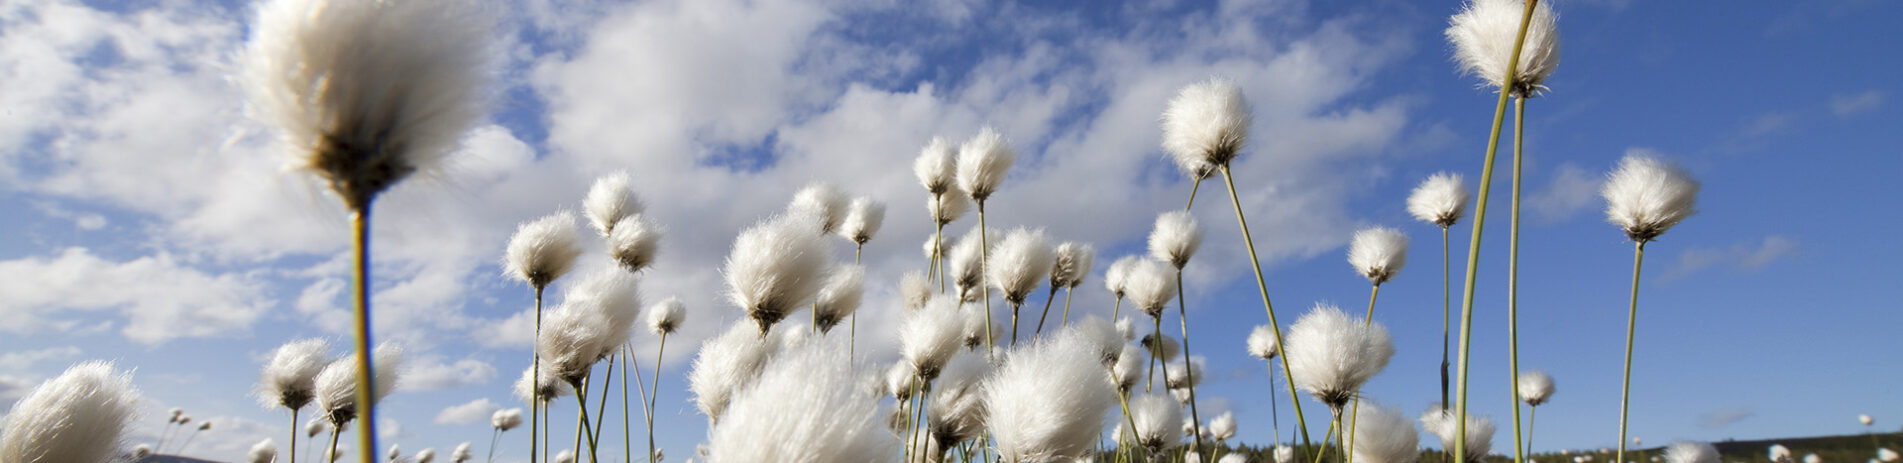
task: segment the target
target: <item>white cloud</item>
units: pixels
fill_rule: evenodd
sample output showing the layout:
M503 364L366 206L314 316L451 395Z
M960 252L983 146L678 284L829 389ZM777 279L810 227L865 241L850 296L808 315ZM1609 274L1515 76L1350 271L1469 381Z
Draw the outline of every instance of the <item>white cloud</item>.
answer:
M1558 166L1554 171L1551 179L1544 188L1535 191L1526 198L1527 208L1541 221L1551 223L1567 220L1588 209L1597 202L1601 179L1598 176L1571 162L1566 162Z
M261 283L254 276L235 274L208 274L180 263L167 252L122 262L104 260L84 248L68 248L53 256L0 261L0 273L14 277L0 280L0 294L10 295L0 301L0 330L23 333L45 330L66 331L83 323L80 313L111 310L125 319L121 333L131 340L153 345L177 338L228 337L243 334L274 301L265 296Z
M1779 235L1768 235L1760 240L1735 243L1730 248L1691 247L1680 253L1674 265L1663 274L1660 280L1669 281L1675 280L1709 268L1720 267L1742 272L1749 272L1761 269L1780 259L1790 256L1797 252L1798 245L1792 239Z
M434 424L462 425L486 422L500 406L484 397L473 401L448 407L442 410L434 419Z
M48 360L57 360L75 357L81 353L81 349L74 346L65 346L5 353L0 355L0 372L23 372L40 362Z
M410 361L399 385L400 389L410 391L424 391L448 389L485 383L495 378L497 374L496 368L485 362L473 359L464 359L445 364L440 358L424 357Z
M1886 93L1880 90L1870 90L1861 93L1837 95L1833 96L1831 102L1832 112L1839 117L1846 117L1878 109L1882 106Z

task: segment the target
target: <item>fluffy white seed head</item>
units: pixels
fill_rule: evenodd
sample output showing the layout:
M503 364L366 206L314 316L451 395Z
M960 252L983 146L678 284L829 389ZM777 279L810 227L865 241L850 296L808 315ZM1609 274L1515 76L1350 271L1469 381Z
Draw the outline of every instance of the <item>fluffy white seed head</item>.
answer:
M1898 461L1900 457L1898 452L1895 451L1888 448L1879 448L1877 454L1877 460L1884 463L1893 463Z
M1180 351L1181 345L1178 341L1166 334L1158 333L1151 333L1143 338L1141 343L1144 348L1153 356L1164 362L1172 361Z
M269 438L265 438L249 448L246 459L251 463L272 463L277 456L277 448L273 440Z
M1012 351L982 387L985 405L988 411L987 427L996 441L996 449L1005 462L1039 462L1082 457L1092 451L1096 438L1100 435L1106 414L1118 401L1112 385L1103 374L1096 347L1077 334L1060 331L1057 335L1040 339Z
M726 410L736 391L750 386L770 359L777 353L780 344L777 340L762 336L757 330L744 323L735 323L722 334L706 341L701 348L688 375L689 387L699 410L717 424L722 413Z
M304 429L306 435L313 438L319 434L329 431L330 427L329 421L321 417L316 417L306 422Z
M1118 320L1115 324L1116 329L1126 342L1134 341L1136 337L1134 322L1130 316L1124 316Z
M927 400L927 419L928 427L933 438L941 444L941 448L949 448L953 444L982 437L985 414L985 404L981 392L982 382L992 369L990 362L981 354L970 351L960 351L949 360L933 385Z
M967 327L967 318L958 301L950 296L946 295L932 298L923 308L907 312L899 327L900 347L901 354L928 381L936 378L945 364L962 345Z
M1127 292L1130 272L1142 259L1134 254L1116 259L1106 270L1104 278L1106 289L1110 291L1114 297L1121 299L1127 296Z
M1125 344L1122 347L1117 361L1111 370L1111 378L1116 385L1120 393L1128 393L1135 385L1141 381L1145 372L1145 364L1151 359L1143 350L1134 345Z
M151 444L139 444L133 448L133 456L135 459L143 459L153 454L153 450Z
M1170 389L1187 389L1200 384L1204 376L1204 359L1200 356L1193 356L1186 362L1180 362L1168 364L1165 369L1165 385Z
M1146 393L1129 398L1130 416L1135 422L1135 430L1138 444L1148 448L1150 452L1158 452L1180 444L1185 434L1178 430L1184 419L1181 404L1170 396L1159 393Z
M1274 447L1273 456L1276 463L1289 463L1293 461L1294 457L1294 450L1292 446L1284 445Z
M1148 239L1148 247L1150 255L1153 259L1168 263L1178 269L1183 268L1198 250L1203 240L1203 236L1194 217L1186 211L1170 211L1158 216L1153 230Z
M818 290L824 276L828 260L827 248L812 219L798 213L770 219L739 233L722 271L728 287L727 296L732 303L742 308L763 333L791 313L807 305Z
M1530 406L1538 406L1546 402L1555 391L1555 385L1552 377L1543 371L1534 370L1521 373L1518 381L1519 391L1524 401Z
M1318 304L1313 310L1299 319L1288 331L1285 346L1291 381L1297 387L1339 411L1364 383L1385 368L1395 351L1387 330L1379 324L1370 324L1362 319L1354 318L1329 304Z
M356 407L357 356L362 353L354 353L332 362L323 369L315 379L316 391L315 404L319 409L319 414L330 420L334 427L355 419L359 412ZM373 406L394 391L400 377L403 349L393 344L383 343L372 351L372 391L371 402Z
M917 371L909 360L900 360L887 369L883 382L884 391L894 397L902 406L913 394L918 386L916 382Z
M1033 229L1019 227L1012 230L992 247L987 271L990 283L1001 292L1008 303L1021 306L1026 299L1048 276L1055 259L1053 249L1041 228Z
M1874 423L1874 419L1870 415L1866 414L1859 414L1858 419L1859 423L1865 426L1869 426Z
M639 318L640 307L637 287L633 275L615 269L603 268L571 287L563 303L547 314L537 339L538 355L560 380L572 383L577 382L587 375L593 364L611 354L630 338L635 321Z
M1054 260L1050 274L1050 287L1071 289L1081 285L1089 273L1092 266L1095 254L1094 249L1089 243L1063 242L1057 246L1054 252Z
M1808 453L1803 458L1804 463L1823 463L1823 459L1815 453Z
M564 449L558 452L553 458L553 463L575 463L575 455L573 451Z
M975 350L986 344L988 340L988 333L1002 332L1004 327L990 322L987 318L982 305L966 302L959 305L959 311L964 321L963 343L966 348Z
M0 462L107 462L116 457L125 433L136 415L140 394L132 385L130 372L119 372L111 362L89 361L74 365L57 377L45 381L16 401L7 415L0 422Z
M442 0L397 2L360 1L278 0L260 5L250 40L239 60L238 80L248 96L250 114L274 126L293 157L294 166L317 173L354 210L364 210L375 196L413 173L433 173L457 147L462 135L482 119L486 98L492 90L491 42L494 21L466 3Z
M1696 197L1701 185L1678 167L1652 157L1636 154L1628 154L1608 177L1600 190L1607 203L1606 213L1610 222L1621 227L1630 239L1641 243L1653 240L1695 212Z
M1239 87L1229 79L1213 78L1182 88L1168 104L1162 117L1163 147L1187 174L1200 178L1208 175L1206 166L1224 166L1239 155L1248 137L1252 120L1251 110Z
M927 198L927 205L928 212L936 225L942 226L952 223L966 214L971 208L972 202L968 195L964 194L962 190L954 186L949 193L935 198Z
M1470 0L1462 11L1451 18L1445 34L1455 47L1455 57L1462 71L1479 77L1489 86L1499 89L1506 87L1506 67L1511 58L1526 4L1520 0ZM1517 97L1531 97L1546 89L1543 83L1556 67L1560 54L1555 12L1548 2L1536 6L1530 21L1515 71L1514 84L1505 90Z
M505 251L505 268L509 275L539 290L568 272L581 253L573 212L559 211L553 214L521 224L510 240Z
M1279 348L1277 344L1277 334L1274 326L1264 324L1256 326L1247 339L1247 347L1249 355L1265 360L1273 360L1279 353Z
M922 272L914 271L908 271L901 277L899 285L900 298L904 308L908 310L916 310L924 307L933 294L935 288Z
M1216 461L1219 463L1249 463L1249 459L1245 454L1233 452L1224 455Z
M1178 291L1174 268L1165 263L1147 259L1135 262L1128 270L1125 288L1125 297L1140 310L1154 318L1161 316L1163 311L1176 295Z
M450 459L452 463L464 463L472 458L471 451L471 442L462 442L457 445L452 452Z
M262 371L257 392L261 404L268 408L283 407L295 410L303 408L315 397L315 376L330 362L328 343L321 339L309 338L286 343L276 349Z
M1460 443L1458 420L1453 410L1443 408L1436 404L1421 416L1419 421L1425 431L1436 436L1441 442L1443 450L1450 452ZM1466 430L1465 453L1469 462L1481 462L1491 450L1491 440L1495 431L1494 425L1490 419L1482 416L1469 414L1466 419Z
M435 452L433 448L426 448L416 454L414 461L417 463L430 463L435 458Z
M651 307L647 322L650 333L659 334L670 334L678 330L685 317L685 305L678 297L670 297Z
M933 137L914 160L913 171L922 186L932 195L944 195L954 186L956 172L958 149L942 137Z
M848 345L837 338L817 338L785 353L765 368L755 384L737 393L721 422L710 431L707 461L714 463L733 462L869 462L886 460L900 451L900 441L884 429L884 413L871 391L855 386L859 382L854 365L840 360L846 357Z
M659 240L662 234L661 228L648 222L643 215L638 214L621 218L614 226L612 231L607 236L607 244L610 255L622 268L630 272L639 272L649 267L657 256Z
M812 218L822 234L834 232L845 219L850 198L829 182L814 182L796 192L788 207L788 212L792 214L804 215Z
M1679 441L1667 446L1665 453L1667 463L1722 463L1720 453L1710 443L1683 441Z
M1774 462L1785 463L1793 463L1791 451L1786 447L1780 444L1774 444L1768 448L1768 459Z
M1354 461L1370 463L1413 463L1418 459L1420 452L1417 432L1412 422L1397 409L1379 404L1369 400L1364 400L1356 408L1354 422L1356 427L1352 451Z
M617 171L597 178L585 196L583 202L583 213L598 233L603 236L611 236L613 231L623 219L643 213L645 206L633 191L631 176L625 171Z
M505 432L513 429L522 423L522 409L518 408L511 408L498 410L492 414L492 428Z
M1091 315L1083 318L1063 328L1063 329L1077 332L1081 337L1092 342L1100 354L1100 359L1105 366L1113 365L1119 358L1125 347L1125 340L1112 323L1102 317Z
M1233 412L1225 411L1211 420L1207 428L1211 438L1219 442L1223 442L1234 437L1237 431L1237 422Z
M953 284L959 288L959 292L966 301L976 301L979 296L979 285L984 284L984 261L986 249L982 246L986 239L979 233L986 233L995 237L1001 234L995 229L984 231L975 226L956 242L948 252L949 270Z
M1348 261L1359 273L1376 285L1384 283L1396 275L1406 265L1406 257L1409 240L1407 236L1396 229L1385 227L1375 227L1357 231L1353 236L1348 255Z
M865 267L854 264L837 265L830 270L820 290L816 295L813 309L817 310L815 320L821 332L825 333L854 313L861 305L864 289Z
M847 211L837 231L840 236L859 245L863 245L873 238L882 226L886 208L884 203L865 197L853 198L847 207Z
M1450 227L1460 221L1472 199L1473 191L1460 174L1455 173L1439 172L1430 176L1414 189L1407 200L1407 208L1411 215L1417 219L1444 227Z
M524 369L523 373L514 384L513 391L517 398L525 403L530 403L539 399L544 405L557 398L569 395L573 392L568 385L554 374L555 370L544 362L538 361L540 368L533 366ZM539 376L534 375L539 372Z
M1006 176L1007 172L1015 161L1016 152L994 128L988 126L981 129L979 133L961 145L957 160L957 186L964 191L975 201L981 204L995 192Z

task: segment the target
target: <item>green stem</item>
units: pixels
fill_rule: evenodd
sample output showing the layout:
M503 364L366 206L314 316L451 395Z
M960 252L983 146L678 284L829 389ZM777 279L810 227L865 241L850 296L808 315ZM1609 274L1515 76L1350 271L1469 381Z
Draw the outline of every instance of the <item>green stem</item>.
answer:
M856 357L856 321L857 311L849 315L849 365ZM863 249L863 243L858 243L855 252L855 265L861 265L861 260Z
M605 406L610 394L606 393L611 387L615 363L612 355L608 360L608 366L602 386L603 392L599 396L596 416L597 424L593 430L591 437L598 442L605 425L599 424L605 421L606 417L605 412ZM625 377L623 382L625 387L626 380Z
M1113 315L1111 318L1111 323L1116 323L1120 315L1120 308L1123 297L1117 296L1114 303L1113 308Z
M1018 321L1021 304L1013 303L1011 306L1011 346L1014 347L1017 341Z
M1282 334L1266 286L1266 282L1243 211L1237 195L1232 171L1228 164L1218 166L1222 172L1242 234L1258 284L1259 291L1274 334L1278 352L1284 352ZM1293 386L1289 390L1289 397L1295 409L1304 445L1312 447L1300 402ZM1287 355L1280 355L1284 377L1290 377L1293 384Z
M492 435L492 440L490 450L486 461L493 462L496 448L499 443L499 439L501 432L501 428L493 428Z
M624 441L624 461L632 463L630 438L631 432L629 422L630 413L628 403L628 381L624 378L621 389L622 401ZM632 372L628 367L632 362L633 351L630 344L624 343L620 349L619 361L623 365L623 369ZM636 377L634 382L641 382L640 378Z
M544 398L540 397L540 389L539 334L542 320L542 294L545 287L537 284L534 288L535 310L535 337L532 341L532 354L531 383L535 392L531 394L531 440L531 463L537 462L539 441L545 439L546 433L540 432L543 413L543 408L546 404ZM545 438L538 439L538 435ZM545 455L547 452L539 452Z
M993 331L994 324L992 317L989 294L989 285L982 281L988 278L988 257L989 251L985 210L985 203L984 199L977 199L977 205L980 221L979 227L981 242L980 256L981 262L980 281L978 285L981 289L981 295L984 301L986 318L986 355L991 357L995 345Z
M297 429L298 421L298 415L299 409L292 407L291 426L291 432L290 443L286 453L291 463L295 463L297 435L301 432Z
M355 315L354 322L357 357L357 366L355 404L361 422L359 432L359 444L365 450L361 459L363 463L372 463L375 444L374 376L369 293L370 271L369 266L370 240L369 236L371 209L367 202L350 215L354 249L354 288Z
M1637 303L1641 269L1646 241L1638 241L1635 245L1635 253L1631 291L1628 325L1628 334L1625 352L1624 379L1622 387L1619 444L1618 452L1616 461L1623 462L1627 444L1627 433L1632 356L1636 327Z
M1191 420L1193 449L1199 453L1207 453L1207 447L1202 443L1201 422L1196 400L1194 370L1191 359L1185 297L1183 287L1182 269L1178 267L1176 274L1179 304L1179 317L1183 339L1183 354L1185 370L1185 383L1189 392L1189 399L1192 415Z
M663 332L660 340L660 344L657 348L657 352L654 376L654 394L648 397L649 405L648 409L652 410L654 406L654 402L658 397L658 383L660 379L660 373L661 363L664 356L665 343L668 333ZM649 460L652 461L655 453L656 447L653 431L653 413L650 411L647 417L647 422L649 446Z
M1163 344L1162 334L1160 332L1160 314L1153 317L1153 331L1150 342L1149 351L1151 354L1151 358L1148 364L1148 370L1146 382L1146 393L1153 392L1155 366L1160 363L1166 363L1166 361L1160 357Z
M1134 419L1129 407L1127 391L1119 391L1118 395L1124 416L1126 418L1127 430L1133 438L1124 442L1133 443L1137 441L1137 428L1134 422ZM1133 445L1120 444L1119 448L1127 453L1127 449Z
M1344 453L1349 463L1353 463L1352 447L1358 434L1358 406L1360 397L1358 394L1353 400L1349 417L1348 431L1346 435L1347 449ZM1372 315L1380 287L1379 283L1372 286L1364 326L1372 326Z
M1275 372L1273 368L1273 362L1269 368L1271 396L1270 399L1272 410L1272 432L1275 438L1274 441L1278 446L1280 443L1279 424L1279 416L1278 403L1273 396Z
M1448 238L1449 226L1442 226L1443 262L1443 352L1442 361L1440 365L1440 382L1441 402L1443 409L1449 402L1449 341L1450 297L1451 289L1449 276L1450 272Z
M1068 314L1071 303L1071 298L1074 292L1074 288L1066 288L1066 303L1060 323L1066 325L1068 324Z
M596 461L596 454L597 444L592 431L586 408L586 383L581 383L571 384L575 389L575 395L578 405L578 429L577 442L575 451L577 460L579 460L580 449L578 448L582 437L587 437L589 448L589 459L591 463Z
M1457 390L1456 436L1455 461L1466 462L1466 440L1468 407L1467 392L1472 316L1478 261L1490 193L1491 179L1507 105L1516 78L1515 74L1531 17L1539 0L1527 0L1521 22L1500 89L1483 168L1470 247L1467 262L1467 271L1463 299L1463 327L1460 338L1458 383Z
M329 445L327 452L325 454L327 463L336 461L338 457L337 455L336 448L338 443L339 433L337 430L337 423L333 423Z
M1047 294L1047 302L1041 314L1037 325L1034 331L1034 338L1039 335L1041 335L1041 330L1048 316L1049 310L1054 301L1054 296L1058 289L1057 285L1052 285Z
M1531 454L1534 421L1537 411L1537 406L1529 406L1526 440L1525 447L1525 452Z
M1200 184L1205 177L1198 176L1194 179L1189 197L1186 203L1185 210L1190 210L1192 207L1198 191L1199 191Z
M1511 186L1508 297L1508 320L1510 369L1515 431L1515 463L1524 463L1525 455L1521 432L1520 413L1521 392L1519 386L1518 346L1517 337L1517 269L1519 249L1522 171L1523 163L1523 134L1526 97L1515 98L1514 135L1513 147L1514 155Z

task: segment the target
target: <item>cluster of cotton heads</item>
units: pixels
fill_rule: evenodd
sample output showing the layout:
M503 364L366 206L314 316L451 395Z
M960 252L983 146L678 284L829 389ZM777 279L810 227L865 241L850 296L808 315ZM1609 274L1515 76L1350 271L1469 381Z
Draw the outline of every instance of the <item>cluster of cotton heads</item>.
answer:
M276 349L262 371L257 394L261 404L268 408L283 407L294 410L302 409L315 398L315 379L330 361L328 343L321 339L311 338L290 342Z
M17 400L0 424L0 462L105 462L115 457L122 439L136 413L141 394L131 384L130 373L117 370L111 362L90 361L74 365L58 376L42 383Z
M1630 154L1623 158L1602 186L1601 193L1607 203L1606 214L1610 222L1621 227L1632 241L1643 243L1653 240L1695 212L1696 196L1701 186L1678 167L1652 157L1638 154Z
M537 355L545 370L550 370L555 377L571 384L578 383L587 375L593 364L613 353L631 337L634 323L639 317L640 305L636 282L632 274L613 268L605 268L592 273L569 288L563 303L549 313L537 338Z
M1444 34L1455 44L1455 57L1461 69L1482 79L1487 85L1521 98L1534 96L1545 89L1544 82L1557 66L1560 54L1555 12L1549 2L1541 2L1535 7L1529 20L1511 86L1506 83L1507 64L1512 57L1527 3L1522 0L1469 0L1463 10L1451 18L1450 26Z
M631 178L625 171L617 171L597 179L583 199L583 211L589 222L600 235L606 238L609 255L628 272L638 272L647 268L656 259L661 234L659 227L649 222L643 215L645 207L633 191Z

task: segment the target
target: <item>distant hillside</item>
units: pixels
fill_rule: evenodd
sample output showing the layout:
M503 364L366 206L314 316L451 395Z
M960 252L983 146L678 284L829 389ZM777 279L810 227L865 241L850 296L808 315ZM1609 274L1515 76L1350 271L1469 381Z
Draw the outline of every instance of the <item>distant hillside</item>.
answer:
M1790 449L1797 463L1801 463L1806 454L1816 454L1826 463L1868 463L1875 459L1878 445L1903 452L1903 433L1886 433L1831 436L1712 442L1727 463L1770 463L1768 452L1770 445L1783 445ZM1576 456L1590 458L1589 463L1612 463L1615 459L1610 448L1602 453L1597 448L1583 452L1545 452L1529 455L1529 461L1545 463L1573 463ZM1653 446L1642 448L1627 448L1628 459L1634 463L1650 463L1653 457L1663 458L1664 446ZM1245 444L1222 453L1234 452L1250 455L1250 462L1273 462L1270 449ZM1509 463L1513 461L1511 442L1500 448L1500 436L1496 436L1494 452L1484 459L1484 463ZM1419 463L1443 463L1451 459L1438 450L1423 450ZM1422 445L1438 446L1437 442L1423 440ZM1325 461L1334 462L1334 450L1330 449L1330 457ZM1298 455L1306 453L1298 447Z
M187 457L167 455L154 455L141 459L133 460L133 463L220 463L210 460L206 460Z

